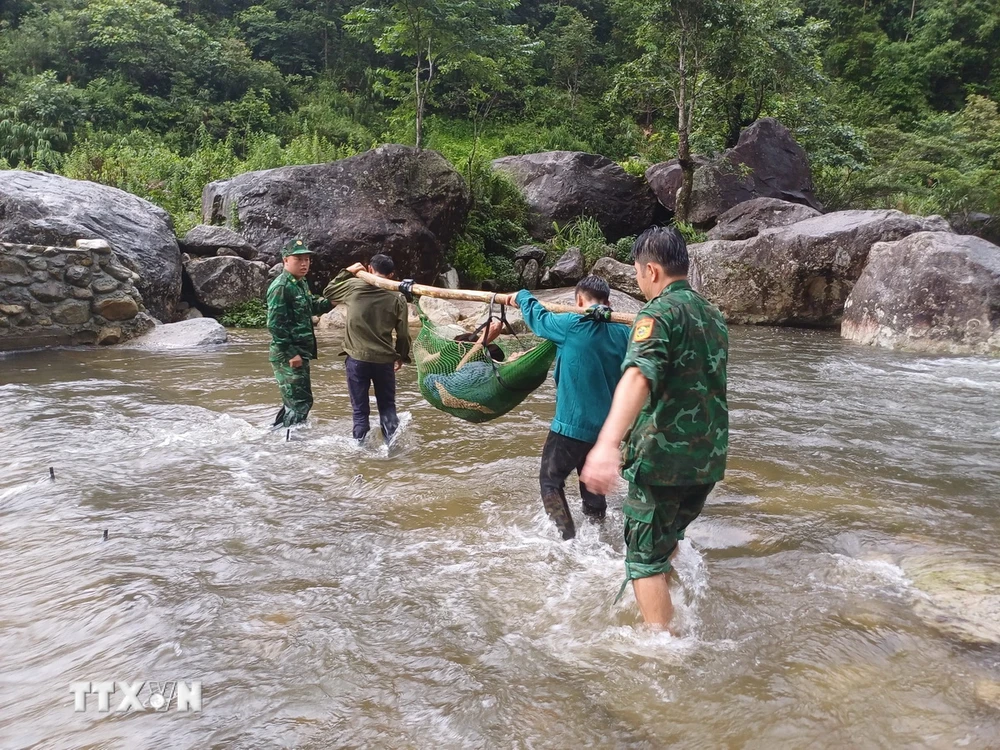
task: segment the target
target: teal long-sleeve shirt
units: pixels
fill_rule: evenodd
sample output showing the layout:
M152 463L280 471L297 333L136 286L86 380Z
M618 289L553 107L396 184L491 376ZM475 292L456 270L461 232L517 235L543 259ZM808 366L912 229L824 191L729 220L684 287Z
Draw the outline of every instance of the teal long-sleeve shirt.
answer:
M556 387L556 412L550 430L567 437L591 443L595 442L609 412L614 392L621 375L621 367L629 343L629 328L621 324L591 320L574 313L553 313L547 310L526 290L521 290L515 298L526 324L534 334L554 342L557 347L554 376Z

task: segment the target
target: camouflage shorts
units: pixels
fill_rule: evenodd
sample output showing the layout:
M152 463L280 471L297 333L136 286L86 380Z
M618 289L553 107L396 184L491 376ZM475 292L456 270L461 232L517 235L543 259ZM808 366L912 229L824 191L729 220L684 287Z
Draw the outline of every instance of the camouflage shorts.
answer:
M627 580L648 577L671 570L670 556L676 547L679 540L684 538L685 529L701 512L714 484L685 486L666 486L640 485L629 483L628 493L623 505L626 552L625 564Z

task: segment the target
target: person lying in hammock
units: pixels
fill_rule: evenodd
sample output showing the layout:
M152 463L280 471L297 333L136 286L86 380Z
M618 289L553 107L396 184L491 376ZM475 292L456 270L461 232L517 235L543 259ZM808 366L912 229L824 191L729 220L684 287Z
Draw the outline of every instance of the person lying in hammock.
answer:
M430 373L424 376L424 384L429 392L432 403L436 400L442 405L454 408L468 408L478 411L483 409L476 402L485 384L496 379L496 362L513 360L513 356L508 358L500 346L492 343L502 332L502 322L492 321L481 333L466 333L453 337L457 345L451 355L461 358L453 371L444 373ZM483 356L484 347L493 363Z
M500 334L502 330L502 323L499 321L492 321L485 332L485 344L490 357L495 361L504 361L506 355L502 349L496 344L492 343ZM455 341L467 343L478 343L481 350L483 336L470 331L469 333L460 334L454 337Z

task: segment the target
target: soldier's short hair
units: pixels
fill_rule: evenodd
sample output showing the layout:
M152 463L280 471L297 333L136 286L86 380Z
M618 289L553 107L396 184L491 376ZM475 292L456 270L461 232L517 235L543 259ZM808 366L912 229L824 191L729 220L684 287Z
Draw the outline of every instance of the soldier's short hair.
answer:
M687 276L689 268L689 257L685 240L678 230L674 227L651 227L638 236L634 242L631 253L631 260L640 264L655 263L663 267L668 276Z
M390 276L394 271L394 262L390 256L383 254L376 254L371 259L369 264L375 272L384 276Z
M610 288L606 280L592 274L583 278L575 287L575 291L599 304L605 305L609 304L610 294Z

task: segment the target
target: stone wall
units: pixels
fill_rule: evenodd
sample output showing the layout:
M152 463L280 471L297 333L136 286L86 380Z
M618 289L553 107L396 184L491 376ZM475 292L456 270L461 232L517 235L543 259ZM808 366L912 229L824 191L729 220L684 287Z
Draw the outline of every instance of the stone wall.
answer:
M0 351L62 345L113 344L141 334L153 326L153 320L145 311L141 297L135 286L138 276L119 262L107 243L101 240L80 240L75 248L0 243Z

